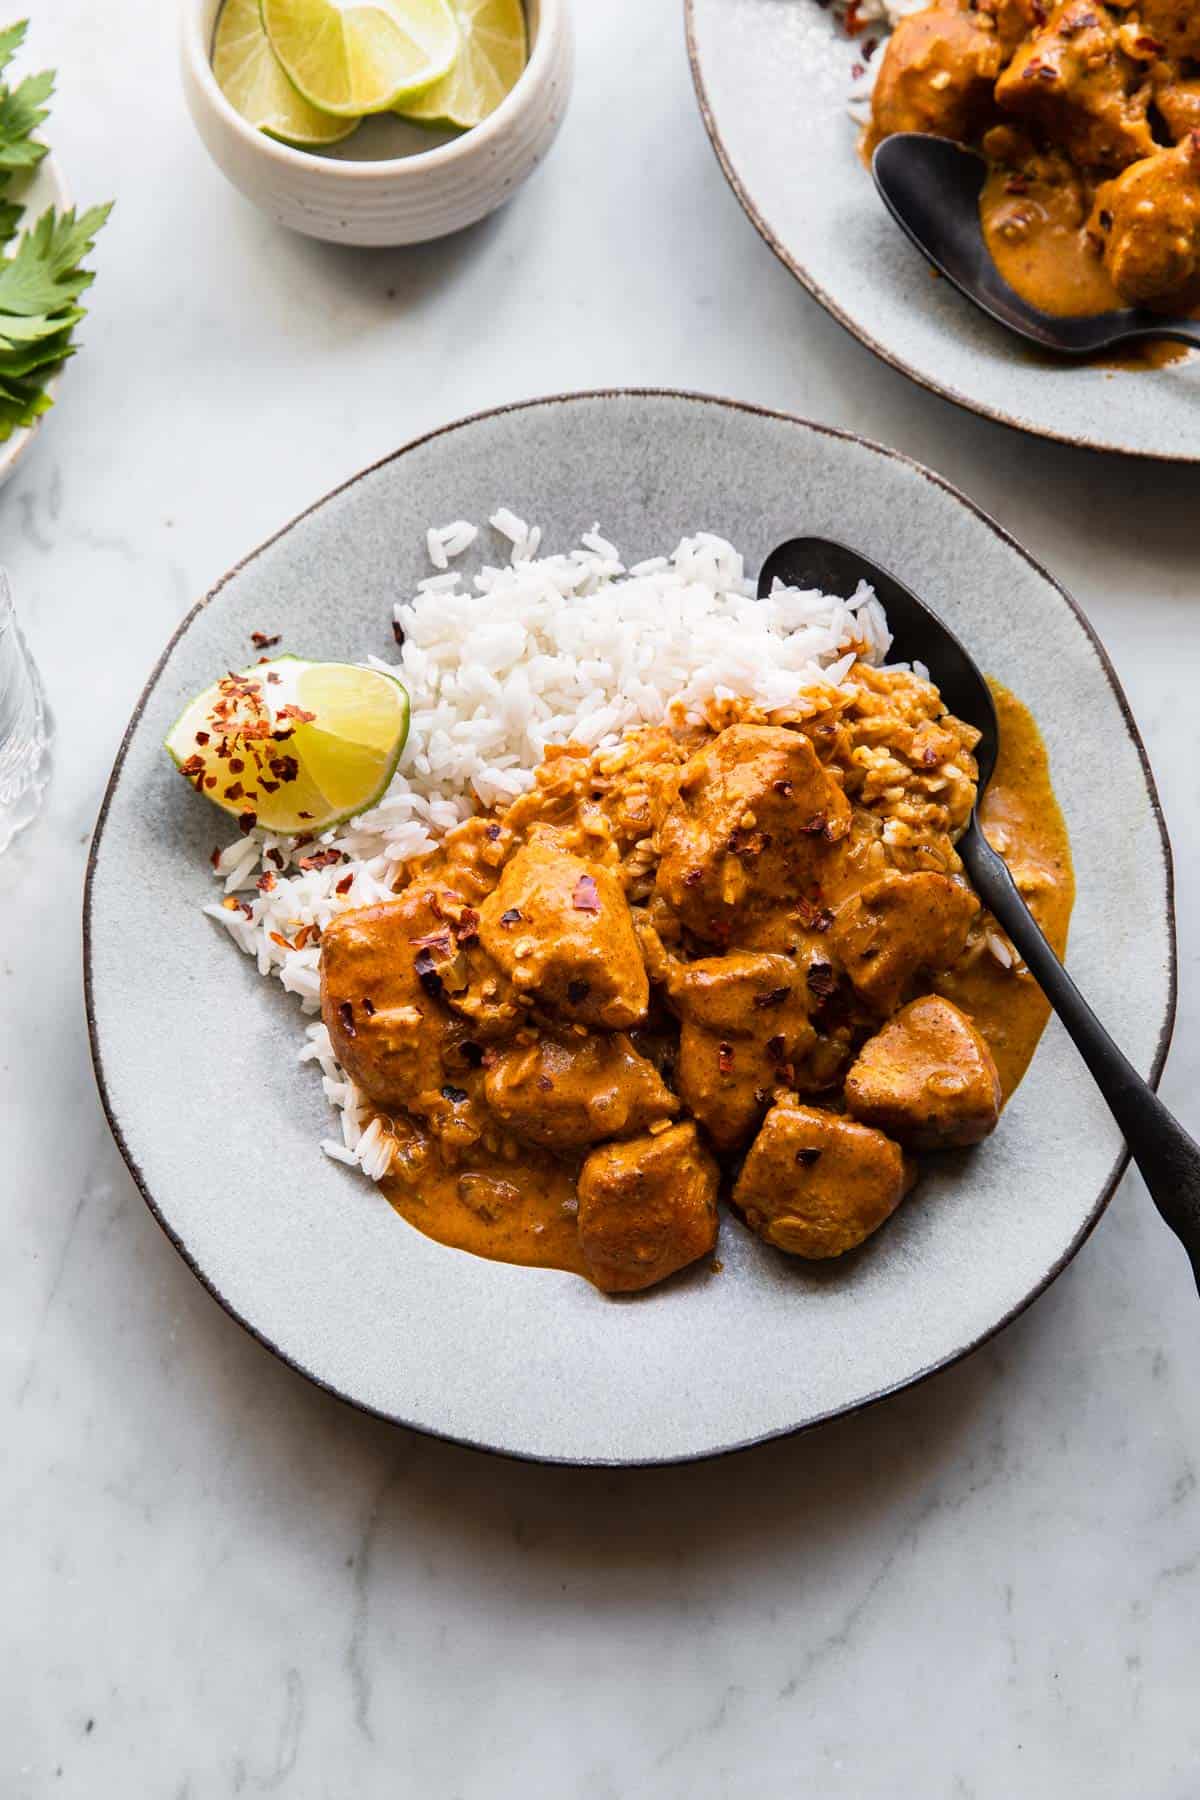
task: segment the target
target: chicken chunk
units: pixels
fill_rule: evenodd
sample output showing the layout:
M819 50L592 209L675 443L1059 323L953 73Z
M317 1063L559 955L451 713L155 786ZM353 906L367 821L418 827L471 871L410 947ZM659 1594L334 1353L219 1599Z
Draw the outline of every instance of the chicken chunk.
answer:
M779 1103L769 1113L748 1154L733 1191L733 1200L752 1230L769 1243L788 1253L811 1259L833 1258L858 1246L893 1213L915 1181L916 1169L897 1144L876 1130L849 1119L794 1103Z
M590 1275L597 1286L608 1292L630 1292L647 1288L714 1250L718 1232L718 1166L700 1142L695 1124L685 1123L637 1139L603 1145L586 1158L578 1181L578 1225L581 1250Z
M429 938L440 938L446 924L434 910L428 894L415 886L396 900L341 914L326 927L321 944L322 1015L339 1063L374 1105L385 1111L405 1111L423 1117L449 1147L467 1148L480 1138L484 1116L479 1103L479 1076L469 1073L471 1058L465 1052L475 1027L455 1017L443 1003L441 981L424 966Z
M1146 114L1151 91L1144 66L1122 50L1118 25L1100 0L1065 0L1051 14L1044 27L1023 43L996 84L995 97L1002 110L1029 123L1066 149L1075 162L1090 168L1117 170L1152 153L1155 147Z
M909 874L890 873L863 888L838 910L831 933L833 946L856 990L872 1008L884 1015L894 1012L919 974L937 973L949 967L963 951L970 925L980 909L978 899L964 883L932 871Z
M895 132L922 132L966 141L978 135L994 111L993 87L1003 65L1004 53L999 35L990 19L985 22L965 7L937 5L901 18L889 38L873 95L873 136L877 141Z
M816 1039L809 1016L813 995L806 978L806 965L791 956L737 952L674 966L667 992L682 1022L676 1080L687 1109L702 1123L718 1150L733 1149L747 1140L764 1115L776 1084L785 1081Z
M1156 86L1154 102L1173 143L1180 144L1191 132L1200 130L1200 78L1193 77L1188 79L1175 78Z
M850 830L850 807L841 788L822 767L808 739L796 731L767 726L737 725L727 728L691 758L682 775L679 799L661 825L657 891L688 929L703 941L725 943L735 923L760 902L779 902L814 893L831 850Z
M1119 294L1130 304L1163 305L1179 301L1200 282L1200 130L1191 133L1181 144L1146 158L1098 190L1089 230L1102 249L1108 273Z
M498 886L479 909L479 940L522 996L568 1020L604 1029L623 1030L645 1019L649 998L649 982L623 889L611 871L535 837L507 863Z
M1143 32L1157 42L1166 58L1200 60L1200 10L1193 0L1138 0L1137 11Z
M486 1073L485 1092L489 1107L519 1138L548 1149L567 1150L645 1131L656 1120L675 1117L680 1105L650 1061L638 1054L625 1034L568 1035L546 1034L527 1046L512 1046L498 1055Z
M991 1133L998 1122L1002 1097L999 1075L987 1044L966 1014L948 1000L931 994L908 1004L863 1047L845 1082L846 1105L859 1122L878 1128L912 1149L940 1149L973 1145Z

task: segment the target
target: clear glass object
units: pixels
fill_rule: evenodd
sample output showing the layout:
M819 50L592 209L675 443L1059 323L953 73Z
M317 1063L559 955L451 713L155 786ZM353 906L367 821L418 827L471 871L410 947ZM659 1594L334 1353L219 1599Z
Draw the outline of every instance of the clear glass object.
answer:
M18 625L7 575L0 569L0 853L7 849L18 832L32 821L40 807L49 778L51 725L40 679Z

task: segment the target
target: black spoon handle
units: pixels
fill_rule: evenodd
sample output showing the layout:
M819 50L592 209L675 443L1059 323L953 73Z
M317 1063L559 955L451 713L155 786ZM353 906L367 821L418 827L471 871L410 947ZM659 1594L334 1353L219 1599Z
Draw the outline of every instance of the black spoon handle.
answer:
M1122 333L1120 342L1152 341L1157 339L1173 341L1200 348L1200 321L1172 319L1158 319L1151 316L1145 322Z
M1200 1146L1187 1134L1114 1043L1050 947L1016 887L1005 862L988 843L976 819L957 845L976 891L1006 932L1080 1051L1118 1123L1159 1213L1185 1246L1200 1289Z

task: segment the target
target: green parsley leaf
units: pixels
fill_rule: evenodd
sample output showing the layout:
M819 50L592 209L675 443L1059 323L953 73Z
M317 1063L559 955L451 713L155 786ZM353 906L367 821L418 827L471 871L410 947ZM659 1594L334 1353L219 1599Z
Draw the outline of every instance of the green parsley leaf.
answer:
M111 211L111 204L92 208L77 217L74 207L59 215L52 209L44 213L32 230L23 235L13 256L0 263L0 311L25 316L53 313L70 304L90 285L95 276L79 267L82 258L93 248L95 236ZM0 320L0 334L5 327Z

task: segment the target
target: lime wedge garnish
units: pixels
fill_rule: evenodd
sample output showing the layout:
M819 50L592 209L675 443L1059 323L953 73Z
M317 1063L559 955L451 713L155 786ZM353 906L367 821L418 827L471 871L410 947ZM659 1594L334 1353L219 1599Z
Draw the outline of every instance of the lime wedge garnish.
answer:
M222 678L189 704L164 743L185 778L216 805L237 817L247 831L257 825L282 834L314 834L369 808L382 796L392 778L407 737L410 706L405 688L388 674L355 665L310 662L286 656Z
M216 29L212 59L213 72L224 96L250 125L297 147L318 147L342 141L355 130L358 120L335 117L312 106L289 81L271 48L262 23L259 0L225 0Z
M521 0L451 0L460 36L460 52L450 73L417 97L399 102L395 109L407 117L427 123L447 123L466 129L477 125L498 107L515 85L529 58L525 12Z
M295 0L262 0L262 19L272 47L289 79L314 106L341 117L355 117L392 108L401 100L419 93L451 71L459 46L458 32L448 0Z

